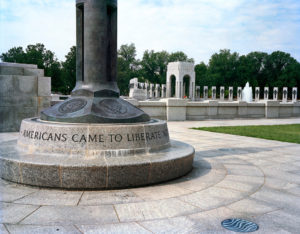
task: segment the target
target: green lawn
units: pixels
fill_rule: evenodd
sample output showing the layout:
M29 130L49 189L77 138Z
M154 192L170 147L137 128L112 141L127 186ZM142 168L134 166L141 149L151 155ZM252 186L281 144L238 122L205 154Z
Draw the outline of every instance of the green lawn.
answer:
M212 127L194 128L192 129L198 130L202 130L206 131L222 133L229 134L259 138L274 140L285 142L297 143L300 144L300 124L294 124L292 125L281 125L259 126L238 126L230 127L232 126L226 127Z

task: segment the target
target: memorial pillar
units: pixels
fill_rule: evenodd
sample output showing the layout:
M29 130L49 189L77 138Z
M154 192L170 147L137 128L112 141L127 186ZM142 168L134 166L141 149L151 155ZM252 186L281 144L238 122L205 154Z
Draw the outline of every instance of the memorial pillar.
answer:
M255 100L257 103L260 99L260 87L256 87L255 90Z
M216 91L216 86L213 86L212 89L212 99L215 100L216 100L216 95L217 89Z
M264 89L264 100L269 100L269 89L270 88L266 87Z
M231 101L233 101L233 87L229 87L229 96L228 100Z
M282 102L287 102L288 100L288 88L286 87L283 88L282 98Z
M220 88L220 100L223 101L224 101L225 97L225 88L226 87L222 86Z
M278 87L274 87L273 90L273 100L276 101L278 100Z
M238 101L242 101L242 87L238 87L237 90L237 97Z
M293 87L292 94L292 100L293 102L297 102L298 96L298 88L297 87Z

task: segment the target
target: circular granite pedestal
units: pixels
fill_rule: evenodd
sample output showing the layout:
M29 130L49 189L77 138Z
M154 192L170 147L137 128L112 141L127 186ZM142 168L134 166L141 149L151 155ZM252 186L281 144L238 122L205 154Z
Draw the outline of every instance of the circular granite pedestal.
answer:
M8 141L0 144L0 176L4 179L14 182L36 186L75 189L104 189L133 187L152 184L170 180L184 175L191 171L194 155L194 147L178 141L170 141L166 121L152 120L146 123L130 124L74 124L47 122L36 119L26 119L22 123L18 141Z

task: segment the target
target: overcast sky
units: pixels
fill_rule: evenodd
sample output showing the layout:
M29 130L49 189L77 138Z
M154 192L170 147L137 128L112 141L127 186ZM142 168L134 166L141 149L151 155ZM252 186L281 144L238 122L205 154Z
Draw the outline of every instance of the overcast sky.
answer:
M288 52L300 62L300 0L118 0L119 4L119 32L118 39L119 45L129 43L135 43L140 59L145 49L152 49L156 51L166 50L170 52L183 51L190 57L194 58L197 64L203 60L206 64L212 54L226 48L241 54L246 54L253 51L259 51L270 52L278 50ZM0 54L15 46L21 46L25 47L29 44L42 43L56 54L62 61L72 45L75 45L75 0L0 0Z

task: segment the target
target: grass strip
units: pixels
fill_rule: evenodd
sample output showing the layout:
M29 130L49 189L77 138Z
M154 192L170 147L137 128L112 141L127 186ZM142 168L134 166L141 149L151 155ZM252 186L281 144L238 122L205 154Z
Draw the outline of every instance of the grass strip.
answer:
M237 126L215 127L208 127L192 128L198 130L221 133L243 136L245 136L273 140L285 142L296 143L300 144L300 124L293 124L289 125L272 125L250 126Z

